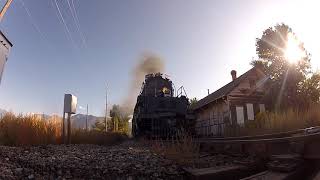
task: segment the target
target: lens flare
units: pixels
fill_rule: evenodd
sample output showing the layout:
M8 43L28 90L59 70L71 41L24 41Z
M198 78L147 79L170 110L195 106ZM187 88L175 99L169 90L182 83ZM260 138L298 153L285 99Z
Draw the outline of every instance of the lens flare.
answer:
M293 34L289 33L286 45L285 54L286 59L291 63L296 63L300 60L305 56L304 52L300 47L300 42L295 38Z

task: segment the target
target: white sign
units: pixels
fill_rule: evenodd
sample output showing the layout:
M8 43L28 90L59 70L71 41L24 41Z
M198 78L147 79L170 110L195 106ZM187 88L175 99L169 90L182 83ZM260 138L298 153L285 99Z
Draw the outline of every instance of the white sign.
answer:
M76 114L74 113L76 113L77 105L77 97L71 94L65 94L64 101L64 113Z
M7 39L1 31L0 32L0 84L1 82L1 81L5 65L8 58L9 53L12 46L11 42Z

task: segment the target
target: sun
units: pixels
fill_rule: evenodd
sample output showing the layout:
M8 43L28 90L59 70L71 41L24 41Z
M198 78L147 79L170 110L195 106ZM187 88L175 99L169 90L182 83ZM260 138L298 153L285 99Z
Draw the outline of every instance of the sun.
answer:
M296 63L300 60L305 56L304 51L299 47L300 43L295 37L293 34L289 33L288 36L285 50L284 54L286 59L291 63Z

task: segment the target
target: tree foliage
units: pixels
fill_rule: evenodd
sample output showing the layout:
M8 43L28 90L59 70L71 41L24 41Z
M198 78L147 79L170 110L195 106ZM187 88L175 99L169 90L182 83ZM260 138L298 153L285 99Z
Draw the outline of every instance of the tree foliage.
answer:
M112 131L117 132L129 133L129 118L130 120L129 113L123 108L122 108L118 105L113 105L112 109L110 110L111 124Z
M297 37L289 26L285 24L277 24L276 26L270 27L264 31L261 37L256 39L256 51L259 59L251 62L252 65L260 67L266 74L270 75L271 83L267 99L269 100L269 104L274 106L277 110L279 108L298 107L313 102L318 102L319 98L319 74L313 74L312 76L310 61L310 55L305 48L303 43L299 41ZM301 56L296 63L291 63L287 56L285 55L288 39L291 35L298 43L298 47L302 52Z
M199 100L195 97L189 100L191 106L197 103L198 101Z
M310 102L312 103L317 102L319 101L320 93L320 73L318 72L317 72L313 74L312 75L311 77L304 80L301 85L304 88L301 88L300 99L302 99L304 100L303 104L307 104Z
M129 114L126 110L118 105L113 105L111 110L110 111L110 118L108 118L107 123L107 128L109 132L118 132L123 133L130 134L129 123L129 118L130 120ZM98 118L98 119L93 126L93 129L100 131L105 131L105 118Z

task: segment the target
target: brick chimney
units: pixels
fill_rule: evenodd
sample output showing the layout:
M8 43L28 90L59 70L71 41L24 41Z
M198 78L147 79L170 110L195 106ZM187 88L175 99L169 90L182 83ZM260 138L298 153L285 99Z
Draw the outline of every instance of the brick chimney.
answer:
M232 81L234 81L237 77L237 72L234 70L231 71Z

